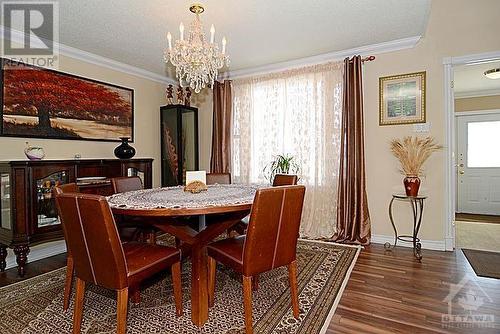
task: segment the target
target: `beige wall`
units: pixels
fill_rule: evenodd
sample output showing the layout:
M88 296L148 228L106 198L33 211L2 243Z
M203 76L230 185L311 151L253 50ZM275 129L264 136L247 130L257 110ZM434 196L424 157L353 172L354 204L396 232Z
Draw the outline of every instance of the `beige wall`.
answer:
M149 157L154 158L153 175L153 182L155 186L160 184L160 151L159 128L159 106L165 104L164 91L165 85L152 81L66 57L60 56L60 70L66 72L135 89L134 90L135 114L134 113L135 139L133 145L137 151L136 157ZM75 154L81 154L82 158L114 158L113 150L119 143L113 142L109 143L89 141L61 140L12 138L0 137L0 160L26 159L23 152L26 140L32 145L40 146L44 148L46 155L46 159L72 159Z
M491 96L474 97L466 98L459 98L455 99L455 112L469 111L488 110L500 109L500 95L495 95Z
M500 21L497 16L500 11L500 1L492 0L469 1L465 0L434 0L432 4L428 26L424 37L414 49L378 55L376 60L367 64L364 68L365 100L366 162L368 189L368 198L374 235L389 235L393 233L388 219L387 208L392 193L402 190L402 176L398 173L396 161L389 152L388 143L393 138L412 134L412 125L378 126L378 77L417 71L427 71L427 121L431 123L430 135L434 136L440 144L445 142L444 92L444 80L443 57L452 56L459 56L500 50L500 40L497 35L500 30ZM422 191L428 195L421 234L422 239L444 241L445 217L445 154L441 152L431 157L426 166L426 176L423 180ZM405 227L409 230L409 224Z

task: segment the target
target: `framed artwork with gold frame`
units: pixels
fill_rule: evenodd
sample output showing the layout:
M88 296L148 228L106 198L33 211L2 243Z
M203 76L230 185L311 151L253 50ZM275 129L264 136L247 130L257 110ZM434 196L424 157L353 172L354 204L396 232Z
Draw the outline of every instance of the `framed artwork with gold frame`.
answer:
M382 77L379 78L379 125L395 125L402 124L425 123L426 119L426 71L418 72Z

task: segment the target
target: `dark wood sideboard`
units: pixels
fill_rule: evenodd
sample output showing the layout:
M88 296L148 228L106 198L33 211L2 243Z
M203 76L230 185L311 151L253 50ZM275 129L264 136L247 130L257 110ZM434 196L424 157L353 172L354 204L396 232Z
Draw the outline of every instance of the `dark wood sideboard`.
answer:
M152 159L131 159L127 160L109 159L83 159L79 160L8 161L0 161L0 270L5 271L8 248L12 248L16 258L19 275L23 277L31 245L56 240L63 238L61 227L51 190L55 186L60 184L76 182L82 192L104 195L112 195L112 188L109 179L113 177L126 176L141 176L145 188L152 188Z

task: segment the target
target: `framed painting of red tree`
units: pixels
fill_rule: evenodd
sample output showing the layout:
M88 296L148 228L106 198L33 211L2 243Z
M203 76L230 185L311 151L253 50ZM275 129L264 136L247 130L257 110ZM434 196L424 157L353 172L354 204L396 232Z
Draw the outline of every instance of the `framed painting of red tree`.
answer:
M2 64L1 79L2 89L0 135L5 136L88 140L111 141L119 141L119 137L130 137L133 142L134 106L134 90L123 87L52 70L16 63L3 59Z

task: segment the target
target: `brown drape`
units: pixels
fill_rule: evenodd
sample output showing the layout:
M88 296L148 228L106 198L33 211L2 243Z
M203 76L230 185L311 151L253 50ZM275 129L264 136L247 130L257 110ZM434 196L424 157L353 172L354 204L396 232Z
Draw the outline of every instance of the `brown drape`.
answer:
M356 56L352 59L346 58L344 62L343 103L342 115L341 138L340 159L337 212L337 231L334 237L336 241L349 243L370 244L371 226L368 207L366 191L364 148L363 107L362 74L362 61L360 56Z
M230 80L225 80L223 83L216 81L213 88L213 118L212 141L212 146L210 168L211 173L230 173L231 155L231 134L232 112L232 89Z

